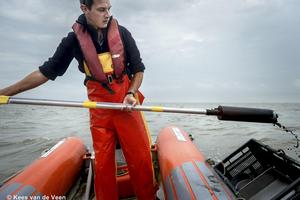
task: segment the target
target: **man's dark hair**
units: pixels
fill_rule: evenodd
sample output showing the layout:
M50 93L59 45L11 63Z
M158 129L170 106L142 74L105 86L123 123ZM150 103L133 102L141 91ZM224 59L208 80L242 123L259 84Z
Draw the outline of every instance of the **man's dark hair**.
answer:
M87 9L91 9L92 3L93 5L94 0L80 0L80 3L85 5L89 8Z

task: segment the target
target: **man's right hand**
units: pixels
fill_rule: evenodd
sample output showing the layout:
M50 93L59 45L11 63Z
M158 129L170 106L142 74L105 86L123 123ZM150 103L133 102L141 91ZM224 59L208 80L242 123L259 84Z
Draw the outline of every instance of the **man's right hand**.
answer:
M33 72L20 81L8 87L1 89L0 90L0 95L11 96L12 96L25 91L36 87L48 81L48 78L43 75L39 70L37 70Z

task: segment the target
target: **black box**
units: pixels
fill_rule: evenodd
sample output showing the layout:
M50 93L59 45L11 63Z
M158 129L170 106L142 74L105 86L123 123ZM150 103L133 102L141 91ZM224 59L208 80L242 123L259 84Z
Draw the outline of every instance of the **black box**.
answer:
M220 163L217 164L214 168L217 173L229 187L236 196L237 198L253 200L266 200L270 199L275 200L287 200L285 199L293 200L300 199L300 163L285 155L285 153L281 150L277 151L266 145L262 144L252 138L246 143L226 158Z

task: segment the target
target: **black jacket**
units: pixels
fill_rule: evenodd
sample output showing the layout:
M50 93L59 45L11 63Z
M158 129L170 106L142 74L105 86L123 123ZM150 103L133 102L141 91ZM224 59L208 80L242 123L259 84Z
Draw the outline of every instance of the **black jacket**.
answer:
M57 48L53 56L41 66L39 68L42 74L48 78L48 79L55 80L57 76L61 76L65 73L71 62L75 57L78 62L78 67L80 71L84 73L83 62L84 58L80 48L79 43L74 32L69 32L67 37L63 38L61 42ZM143 72L145 69L144 65L142 62L139 51L133 38L128 30L124 27L119 25L120 34L124 45L126 58L126 70L129 75L132 75L138 72ZM85 16L83 14L79 16L77 21L85 26L91 35L94 44L96 48L98 54L103 53L109 51L106 30L103 31L104 35L102 42L98 41L97 33L94 28L87 24Z

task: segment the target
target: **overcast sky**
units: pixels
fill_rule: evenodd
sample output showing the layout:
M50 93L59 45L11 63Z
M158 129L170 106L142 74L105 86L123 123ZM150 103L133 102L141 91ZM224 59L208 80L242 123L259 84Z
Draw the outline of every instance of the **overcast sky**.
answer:
M148 101L170 102L300 102L300 0L111 0L113 16L131 32L137 43L146 67L145 76L142 89ZM36 69L53 54L60 41L70 31L73 23L81 13L78 0L10 0L0 2L0 88L15 82ZM77 70L77 62L75 58L64 76L48 82L43 86L18 96L73 100L86 100L86 95L83 83L84 75Z

